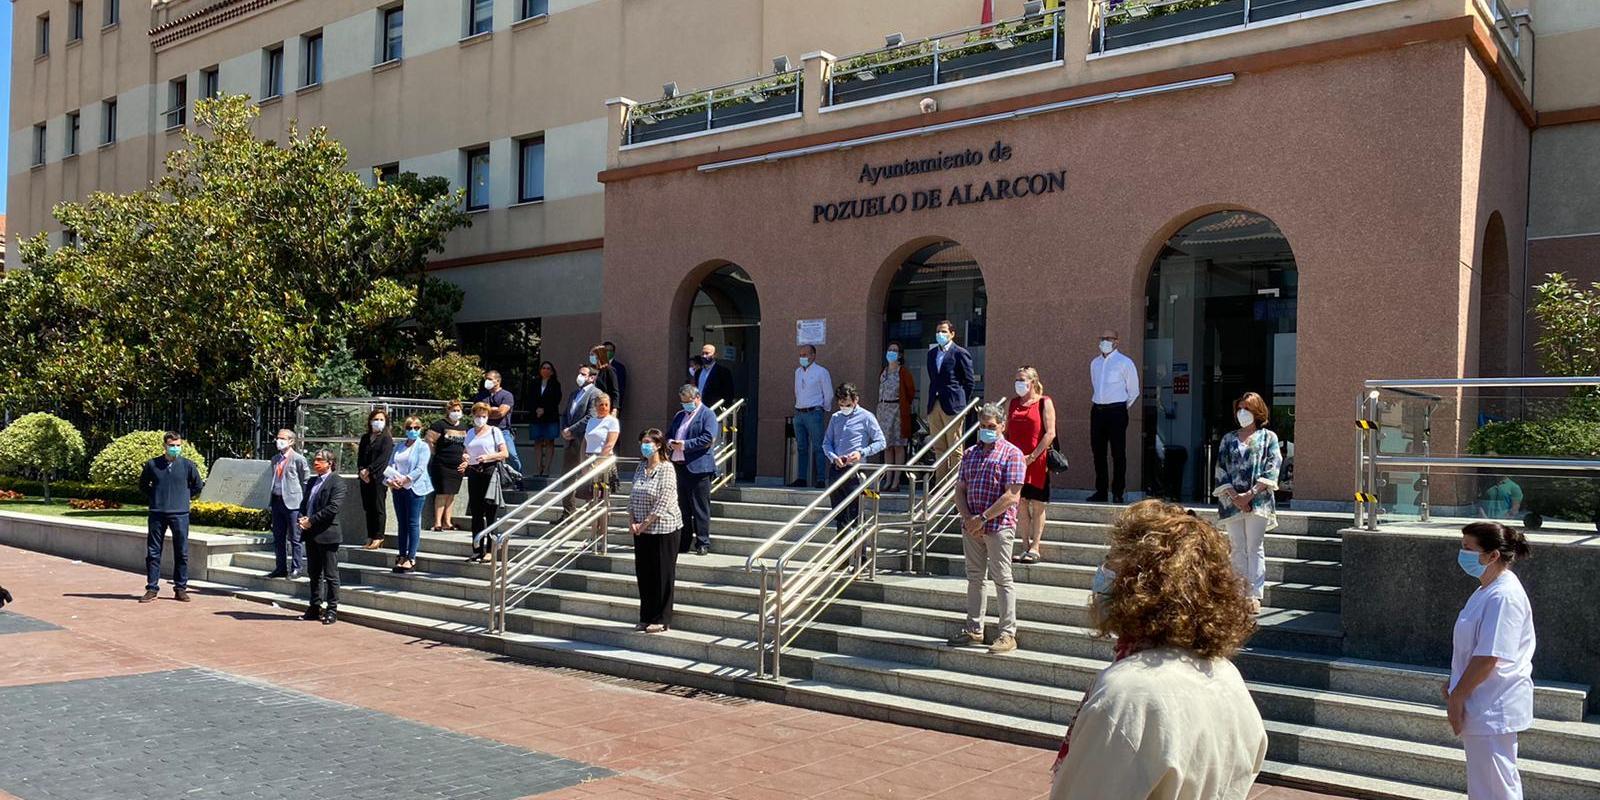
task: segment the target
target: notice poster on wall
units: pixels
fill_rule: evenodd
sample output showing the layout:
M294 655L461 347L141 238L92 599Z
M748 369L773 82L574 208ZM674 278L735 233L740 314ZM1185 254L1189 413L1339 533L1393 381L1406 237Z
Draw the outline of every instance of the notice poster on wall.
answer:
M820 346L826 344L826 318L822 319L797 320L797 345L805 345Z

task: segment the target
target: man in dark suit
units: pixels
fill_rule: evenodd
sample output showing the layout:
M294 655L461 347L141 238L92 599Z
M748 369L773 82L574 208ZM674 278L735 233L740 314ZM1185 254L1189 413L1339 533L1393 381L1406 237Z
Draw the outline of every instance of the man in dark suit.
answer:
M974 372L972 358L967 350L956 343L953 322L944 319L936 327L936 340L929 350L927 363L928 385L927 425L930 435L935 435L956 417L967 404L974 390ZM958 448L962 425L958 423L942 436L935 436L933 450L936 458L953 448ZM958 453L942 464L938 474L941 478L959 463L960 457Z
M689 552L692 546L696 555L706 555L710 546L710 485L716 473L716 452L719 427L714 413L703 403L698 388L688 383L679 390L681 410L676 414L666 433L668 456L675 469L679 507L684 524L679 552Z
M298 523L305 541L310 582L311 602L303 617L308 620L320 620L325 626L336 622L339 581L339 564L338 553L342 538L339 516L346 494L346 488L336 471L336 455L330 450L324 449L316 452L311 463L314 476L306 486Z
M691 381L698 390L702 403L708 406L716 406L719 401L726 405L734 402L734 388L731 370L717 362L716 354L717 350L713 344L704 344L694 362L694 368L691 373Z
M588 421L595 415L596 399L601 393L593 384L594 367L584 365L579 368L574 389L561 408L561 436L565 443L562 474L566 474L577 468L584 458L584 436ZM563 517L576 509L577 499L574 493L569 493L563 500Z

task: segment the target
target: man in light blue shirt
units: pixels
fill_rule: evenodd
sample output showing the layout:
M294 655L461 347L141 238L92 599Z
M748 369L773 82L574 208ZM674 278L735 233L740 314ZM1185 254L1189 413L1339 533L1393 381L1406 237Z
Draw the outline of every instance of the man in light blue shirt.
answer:
M830 465L829 475L831 485L849 468L883 451L886 447L886 440L875 415L860 409L858 391L852 383L842 383L835 389L834 398L840 409L831 416L822 444L822 450ZM835 517L835 529L842 530L859 517L859 502L853 501ZM832 496L833 505L836 509L863 479L858 471L853 480L846 481L836 489Z

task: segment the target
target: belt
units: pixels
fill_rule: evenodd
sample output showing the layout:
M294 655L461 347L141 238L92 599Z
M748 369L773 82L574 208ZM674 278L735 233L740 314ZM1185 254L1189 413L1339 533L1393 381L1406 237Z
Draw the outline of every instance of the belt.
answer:
M1095 407L1114 408L1126 408L1126 403L1118 402L1116 403L1097 403L1091 404Z
M814 411L825 411L824 407L820 406L811 406L813 407L799 408L795 409L796 413L806 413Z

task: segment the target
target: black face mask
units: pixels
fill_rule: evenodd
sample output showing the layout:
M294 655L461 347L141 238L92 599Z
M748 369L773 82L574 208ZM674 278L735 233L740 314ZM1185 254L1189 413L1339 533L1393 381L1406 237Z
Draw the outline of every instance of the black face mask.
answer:
M698 359L699 363L706 365L711 365L716 361L714 356L701 355Z

